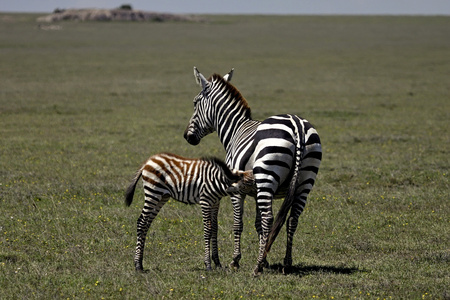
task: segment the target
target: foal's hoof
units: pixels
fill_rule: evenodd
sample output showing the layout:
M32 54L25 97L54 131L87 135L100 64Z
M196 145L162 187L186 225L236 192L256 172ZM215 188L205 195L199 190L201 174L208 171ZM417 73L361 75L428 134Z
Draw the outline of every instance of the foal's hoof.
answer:
M240 267L239 263L235 261L233 261L229 264L229 268L232 270L237 271Z

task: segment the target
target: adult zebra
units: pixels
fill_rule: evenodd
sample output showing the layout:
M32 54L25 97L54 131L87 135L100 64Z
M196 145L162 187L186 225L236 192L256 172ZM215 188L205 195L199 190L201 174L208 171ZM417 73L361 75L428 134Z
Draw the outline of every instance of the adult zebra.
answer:
M255 276L260 274L266 264L266 255L285 221L290 210L290 215L287 222L287 244L284 262L284 272L288 272L292 264L292 242L298 223L298 219L304 208L309 194L315 182L322 156L321 144L317 132L308 121L292 114L283 114L270 117L261 122L251 118L251 111L246 100L236 88L229 83L233 74L233 70L223 77L217 74L212 75L208 80L194 67L194 73L197 84L201 84L202 90L194 99L194 111L184 134L185 139L192 145L197 145L204 136L216 130L226 152L226 162L231 169L252 170L255 178L255 192L249 194L256 198L257 211L255 225L259 235L259 252L254 272ZM239 269L239 261L241 257L240 240L243 227L243 194L236 193L231 196L234 210L234 247L233 260L229 266ZM283 196L285 198L273 226L272 199Z
M141 166L125 193L125 202L127 206L131 206L137 181L142 175L145 197L145 203L142 212L137 221L137 241L134 260L136 271L143 271L143 254L147 232L151 224L165 203L171 197L185 204L201 204L204 229L205 251L204 261L207 270L211 270L210 243L212 243L212 258L217 268L221 266L218 254L217 239L217 217L221 198L227 195L228 190L232 192L245 191L253 180L252 172L233 171L228 168L224 162L216 158L192 159L185 158L169 153L161 153L152 156Z

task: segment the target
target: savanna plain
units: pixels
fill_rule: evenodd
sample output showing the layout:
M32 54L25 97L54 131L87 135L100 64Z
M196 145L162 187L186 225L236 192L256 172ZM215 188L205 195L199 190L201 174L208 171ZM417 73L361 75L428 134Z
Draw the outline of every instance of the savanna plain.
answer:
M0 15L0 292L2 299L320 299L450 299L449 189L450 17L339 16L205 16L206 21L187 23L67 22L38 26L35 14L4 14ZM152 154L165 151L189 157L212 156L224 158L224 150L214 132L194 148L183 139L183 132L193 111L192 99L201 90L195 83L192 71L194 65L206 76L235 69L232 81L251 105L253 118L261 120L271 115L282 113L296 113L314 124L322 139L324 155L320 171L295 235L292 273L285 275L278 270L284 257L285 233L281 232L268 257L271 267L256 279L251 276L256 260L258 239L254 228L255 204L252 198L245 198L242 268L234 272L228 268L233 249L232 210L229 197L222 198L219 219L220 257L224 268L206 272L203 263L203 239L200 206L185 206L173 200L166 204L150 228L144 256L145 273L136 273L133 264L137 219L143 206L143 191L139 183L132 207L124 207L123 192L140 164ZM281 201L273 203L275 214Z

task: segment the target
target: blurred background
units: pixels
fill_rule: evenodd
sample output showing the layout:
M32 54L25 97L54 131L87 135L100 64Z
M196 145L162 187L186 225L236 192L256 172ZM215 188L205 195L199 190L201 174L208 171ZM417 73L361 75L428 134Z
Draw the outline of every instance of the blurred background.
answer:
M63 9L74 8L110 8L117 7L123 4L130 4L134 9L176 13L215 14L350 14L377 15L381 14L398 15L450 15L450 1L446 0L345 0L324 0L320 1L304 0L284 0L275 2L268 0L254 0L242 1L238 0L222 1L193 0L189 1L180 0L164 1L154 1L136 0L123 3L119 1L93 0L84 0L78 1L62 0L58 1L54 0L37 1L27 0L19 0L15 1L1 1L0 6L0 11L7 12L50 12L57 8Z

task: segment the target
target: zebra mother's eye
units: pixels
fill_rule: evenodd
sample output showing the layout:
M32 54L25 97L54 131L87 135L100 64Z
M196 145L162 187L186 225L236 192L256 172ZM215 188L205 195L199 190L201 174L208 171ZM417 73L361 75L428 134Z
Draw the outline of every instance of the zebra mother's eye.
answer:
M199 103L202 99L206 98L206 94L205 96L204 91L201 92L195 97L193 103L194 101L194 106Z
M211 89L209 86L209 85L205 87L204 87L200 93L199 96L201 95L203 97L208 97L206 96L210 93Z

